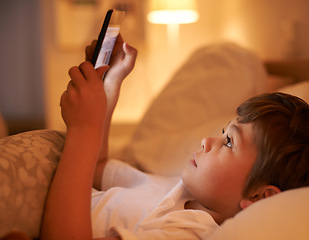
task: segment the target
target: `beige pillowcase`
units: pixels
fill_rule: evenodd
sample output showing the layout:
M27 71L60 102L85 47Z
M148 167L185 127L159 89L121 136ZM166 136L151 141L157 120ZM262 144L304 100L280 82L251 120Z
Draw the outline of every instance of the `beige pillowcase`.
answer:
M40 229L45 200L50 183L62 151L64 143L64 136L58 132L47 130L40 130L22 133L0 139L0 227L0 238L12 230L22 231L32 238L38 238Z

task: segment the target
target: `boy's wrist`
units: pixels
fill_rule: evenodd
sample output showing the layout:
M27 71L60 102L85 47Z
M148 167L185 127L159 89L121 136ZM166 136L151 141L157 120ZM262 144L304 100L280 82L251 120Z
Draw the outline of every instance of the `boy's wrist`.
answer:
M90 126L86 126L84 127L68 127L67 132L67 137L70 137L75 139L76 141L85 140L89 141L96 145L101 146L101 142L103 141L104 132L103 127L99 128Z

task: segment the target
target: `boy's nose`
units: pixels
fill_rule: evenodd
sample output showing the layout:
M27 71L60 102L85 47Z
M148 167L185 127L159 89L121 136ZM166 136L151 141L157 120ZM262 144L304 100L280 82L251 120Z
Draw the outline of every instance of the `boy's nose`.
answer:
M211 140L209 137L207 138L202 139L201 144L202 150L205 152L209 152L211 148Z
M202 150L205 151L206 143L206 139L204 139L206 138L202 139L201 144Z

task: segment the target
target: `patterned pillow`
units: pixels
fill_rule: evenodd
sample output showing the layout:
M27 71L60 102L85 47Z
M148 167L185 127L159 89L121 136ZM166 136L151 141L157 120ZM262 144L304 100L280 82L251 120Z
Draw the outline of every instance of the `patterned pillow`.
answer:
M16 230L23 232L34 238L38 239L46 195L55 169L61 154L64 143L64 135L58 132L50 130L36 130L7 137L0 139L0 227L0 238L11 231Z

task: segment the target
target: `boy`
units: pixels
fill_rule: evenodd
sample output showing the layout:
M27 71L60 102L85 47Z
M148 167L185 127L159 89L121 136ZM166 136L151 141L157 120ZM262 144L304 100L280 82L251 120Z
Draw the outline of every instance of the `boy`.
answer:
M113 160L107 161L107 137L111 116L117 102L122 81L133 68L137 52L118 37L110 67L103 84L101 77L108 68L107 65L96 70L89 62L84 62L78 67L71 68L69 72L71 80L61 99L62 116L67 126L67 134L64 149L48 195L42 227L41 239L90 239L97 237L108 239L196 239L204 238L227 218L231 217L257 200L269 197L282 191L308 185L308 135L309 109L308 104L293 96L278 93L259 96L243 103L237 110L238 117L229 123L222 135L216 138L206 138L202 140L201 149L194 153L182 175L182 179L166 178L143 173L123 163ZM92 192L92 184L98 191Z

